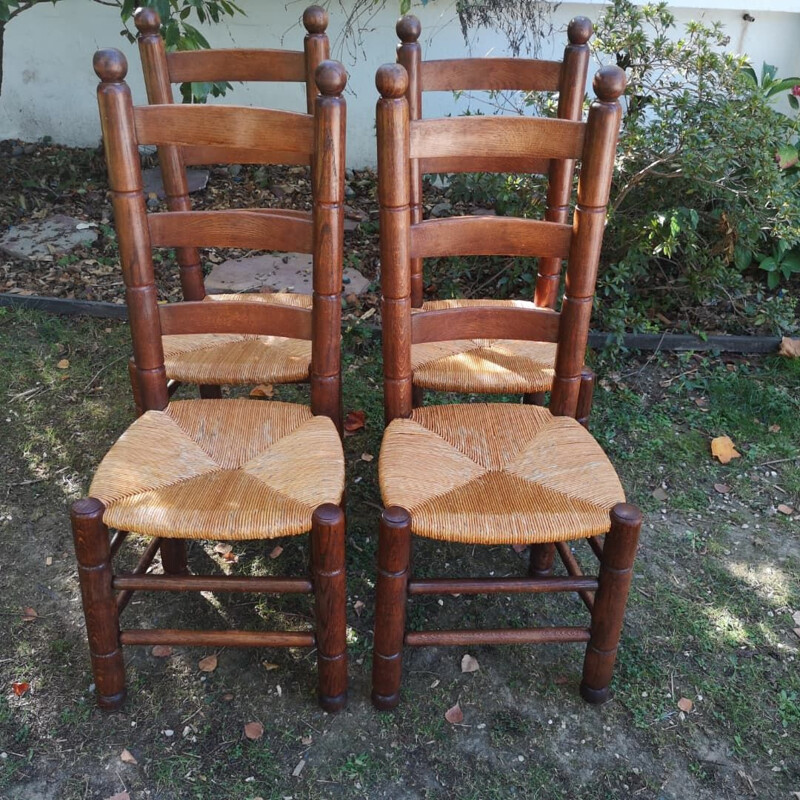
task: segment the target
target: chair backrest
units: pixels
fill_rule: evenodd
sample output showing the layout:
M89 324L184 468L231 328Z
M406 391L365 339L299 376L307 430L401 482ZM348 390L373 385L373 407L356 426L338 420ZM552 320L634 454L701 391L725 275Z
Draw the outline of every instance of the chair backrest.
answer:
M411 120L407 97L408 75L400 64L381 66L375 79L381 96L377 109L378 163L378 192L380 211L385 408L387 420L409 416L412 410L411 344L458 339L497 338L558 342L550 409L556 415L575 416L591 312L621 114L618 99L625 87L625 73L617 67L603 67L594 78L595 101L591 105L587 121L518 117L469 117ZM411 219L411 161L438 158L472 163L482 158L516 161L527 157L582 162L572 223L503 217L457 217L419 221ZM567 260L566 291L559 313L549 308L497 307L459 307L411 315L411 260L417 258L475 254L533 256Z
M407 69L409 113L412 120L422 119L423 91L495 91L558 92L557 118L562 119L581 120L589 59L588 41L593 33L592 22L585 17L574 17L568 25L568 41L562 61L509 58L473 58L423 61L420 43L421 24L414 15L405 15L398 20L396 28L400 43L397 47L397 61ZM413 222L422 221L422 175L426 173L489 172L518 172L548 175L545 220L562 223L567 219L575 162L570 159L550 159L524 154L517 158L498 158L478 153L475 158L468 161L458 158L444 157L413 159L411 165L411 213ZM561 260L554 258L540 258L534 300L539 307L555 307L560 279ZM422 305L423 291L422 259L415 259L412 265L412 301L417 307Z
M303 51L264 49L214 49L168 52L160 32L161 20L156 10L149 7L137 8L134 17L147 95L149 104L173 103L172 84L187 82L298 82L306 85L307 113L313 114L317 90L314 77L317 67L329 57L329 41L327 36L328 14L321 6L310 6L303 12L303 23L307 31ZM191 208L185 168L190 165L226 163L291 164L309 165L309 154L285 147L279 141L276 146L244 149L237 153L221 152L213 146L197 145L180 147L166 146L159 147L159 159L168 207L174 211L187 211ZM181 248L177 254L184 300L201 300L205 293L199 254L194 248Z
M125 79L128 63L117 49L96 52L93 65L99 78L98 101L134 349L134 359L145 410L165 408L168 400L161 335L175 334L228 333L271 335L312 340L311 407L314 414L325 414L340 425L340 336L345 155L345 102L341 95L347 75L340 63L326 60L316 69L318 92L314 115L243 107L168 104L134 107ZM138 146L147 144L161 147L214 146L225 164L238 160L240 153L280 147L308 157L312 164L312 212L264 209L147 213ZM155 286L152 247L223 247L306 252L313 257L313 309L246 302L183 302L159 305Z

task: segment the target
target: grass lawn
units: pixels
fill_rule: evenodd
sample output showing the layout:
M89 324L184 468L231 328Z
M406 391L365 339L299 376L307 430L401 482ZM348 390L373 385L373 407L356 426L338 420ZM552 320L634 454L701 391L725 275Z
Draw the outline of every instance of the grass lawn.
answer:
M0 642L0 798L107 798L126 790L132 798L475 798L790 798L800 790L800 662L800 536L800 360L683 355L595 359L599 380L591 429L608 451L631 498L647 512L612 700L602 708L588 707L577 695L583 651L579 645L473 648L480 670L462 674L463 647L406 651L403 702L394 714L377 714L368 703L378 497L376 474L382 420L380 349L376 333L355 322L345 335L345 409L366 411L367 428L347 438L350 704L341 715L325 715L315 704L315 658L306 651L221 650L215 670L203 673L197 663L213 651L175 647L168 658L154 658L149 647L126 649L130 696L122 712L104 715L94 705L67 509L70 502L83 494L102 455L132 419L126 364L130 345L126 324L0 310L0 395L6 408L0 420L4 478L0 490L0 613L5 634ZM137 596L126 611L127 623L179 627L309 625L312 616L308 597L207 596ZM415 598L409 623L440 627L580 623L586 615L577 597L479 597ZM274 543L236 543L232 563L214 551L214 542L190 545L193 569L255 574L298 572L307 561L307 536L280 541L284 551L270 559ZM470 548L421 541L414 555L419 573L524 575L525 557L506 547ZM742 457L725 466L710 458L710 439L730 435ZM303 400L306 388L275 387L278 400ZM457 701L464 712L464 724L452 726L443 715ZM242 730L252 720L264 724L264 737L250 742ZM122 560L134 561L144 545L137 539L123 550ZM589 566L588 548L580 543L576 553ZM691 700L691 711L680 711L678 701ZM13 684L31 685L17 697ZM119 759L126 749L138 763Z

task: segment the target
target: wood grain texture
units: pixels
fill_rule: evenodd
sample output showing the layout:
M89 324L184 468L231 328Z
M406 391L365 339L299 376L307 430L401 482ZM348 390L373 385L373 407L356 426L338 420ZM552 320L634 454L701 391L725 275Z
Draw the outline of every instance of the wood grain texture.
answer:
M408 596L422 595L493 594L531 594L575 591L594 591L597 587L597 580L591 577L497 578L436 578L414 579L408 582Z
M307 152L301 152L271 148L248 148L205 146L192 146L186 145L181 148L183 166L223 164L297 165L306 166L311 163L311 154Z
M550 159L533 156L484 156L476 155L468 159L457 156L449 156L427 157L414 160L418 170L421 174L441 173L441 174L456 174L484 172L492 173L519 172L544 175L548 173L551 163Z
M123 645L164 645L218 647L311 647L315 646L315 638L313 633L302 631L247 631L225 630L145 629L129 629L120 631L120 640Z
M528 60L517 58L475 58L467 59L427 60L420 64L420 82L423 91L519 90L524 91L558 91L562 65L560 61Z
M305 56L302 51L263 49L232 48L226 49L175 51L165 54L171 83L194 82L305 82L306 76Z
M528 644L583 642L589 641L590 635L589 629L577 627L553 627L549 628L521 629L493 629L477 630L473 629L410 631L405 635L405 646L464 646L487 645Z
M158 307L161 331L165 335L213 333L234 333L269 336L284 336L290 338L308 340L312 338L312 313L307 309L289 305L218 301L212 302L197 301L162 305Z
M114 576L113 585L115 589L124 590L169 591L177 592L196 591L279 594L290 593L309 594L313 592L313 584L310 579L297 577L260 577L227 575L223 576L169 575L142 575L130 573L123 573Z

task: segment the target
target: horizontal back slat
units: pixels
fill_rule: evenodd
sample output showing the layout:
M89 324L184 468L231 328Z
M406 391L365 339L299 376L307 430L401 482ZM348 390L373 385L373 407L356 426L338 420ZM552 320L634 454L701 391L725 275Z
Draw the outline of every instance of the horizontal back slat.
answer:
M216 333L223 334L227 333L272 336L311 340L312 316L310 309L274 304L217 301L213 302L195 301L159 305L161 334L168 335Z
M492 173L505 172L522 172L543 175L547 174L551 163L549 159L522 157L518 158L498 157L473 157L468 160L455 156L419 159L421 174L440 173L446 173L488 172Z
M261 49L217 49L213 50L179 51L167 53L167 64L171 83L192 82L233 82L237 81L306 82L304 52Z
M487 306L482 308L473 306L428 311L411 315L412 344L463 339L512 339L532 341L557 342L560 314L549 309Z
M240 150L282 150L290 152L311 153L313 148L313 117L307 114L236 106L180 105L165 104L134 108L134 115L138 144L210 146Z
M557 91L559 87L561 61L537 61L511 58L479 58L423 61L420 70L422 91L514 90L531 91Z
M165 212L148 215L151 243L154 247L226 247L308 253L312 252L313 225L310 214L300 217L293 213L264 209L260 210L246 210Z
M420 158L462 157L470 164L477 158L518 159L522 157L551 158L577 158L581 155L586 123L565 120L517 117L460 117L411 121L410 126L410 158Z
M305 152L289 152L271 149L266 150L254 149L220 148L211 146L204 146L200 147L182 147L183 162L185 166L216 164L251 164L310 165L310 154Z
M567 258L572 237L572 229L570 225L507 217L470 216L428 220L411 226L410 237L410 254L412 258L418 258L468 255L494 255Z

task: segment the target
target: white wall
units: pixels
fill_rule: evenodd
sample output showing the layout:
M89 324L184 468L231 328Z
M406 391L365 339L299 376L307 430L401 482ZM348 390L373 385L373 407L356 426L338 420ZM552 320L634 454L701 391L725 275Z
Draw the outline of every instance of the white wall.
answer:
M136 49L118 34L121 26L117 11L88 0L63 0L54 6L45 2L20 15L6 28L4 76L0 106L0 138L17 138L32 141L48 135L60 143L92 147L100 141L94 92L97 81L90 65L93 52L100 47L117 46L129 57L129 79L136 102L145 102ZM758 70L763 59L779 67L779 76L800 75L800 12L797 0L696 0L714 9L674 8L680 22L701 17L723 21L731 38L731 50L748 53ZM374 17L358 63L339 48L338 53L350 72L348 103L348 161L353 166L374 164L374 72L380 64L394 59L397 0L387 0L387 7ZM283 47L301 49L304 31L298 21L303 9L312 0L241 0L247 16L235 16L229 24L207 27L207 36L214 47ZM426 7L413 7L423 24L423 54L438 58L464 55L466 51L452 0L431 0ZM304 110L303 90L298 85L239 85L221 101ZM551 52L542 52L542 57L560 57L565 41L565 26L571 17L580 14L596 19L603 3L590 0L584 3L563 3L555 13ZM471 48L474 55L502 54L504 41L500 36L484 32ZM451 95L438 92L425 101L427 114L444 114L457 110ZM337 3L332 3L330 34L335 44L341 34L342 15ZM744 12L756 18L752 23L743 20ZM694 0L685 0L680 5L691 5Z

